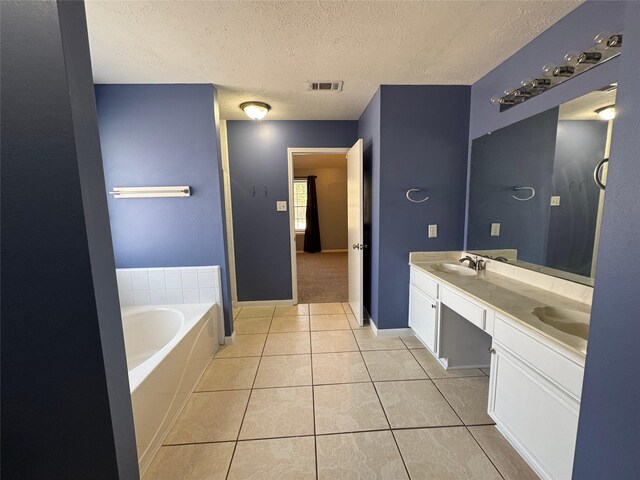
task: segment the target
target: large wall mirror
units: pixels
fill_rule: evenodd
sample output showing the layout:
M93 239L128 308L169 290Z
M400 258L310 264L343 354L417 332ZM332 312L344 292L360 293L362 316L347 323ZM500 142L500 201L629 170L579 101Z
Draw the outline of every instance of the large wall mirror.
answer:
M472 146L469 198L468 251L585 284L593 285L606 181L611 134L615 115L616 84L613 84L474 140Z

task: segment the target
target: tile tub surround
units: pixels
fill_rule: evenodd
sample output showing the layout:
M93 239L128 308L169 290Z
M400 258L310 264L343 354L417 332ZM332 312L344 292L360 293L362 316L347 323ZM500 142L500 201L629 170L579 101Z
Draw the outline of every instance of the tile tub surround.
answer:
M214 303L222 305L222 292L220 272L220 266L200 266L198 267L137 268L116 269L118 288L121 306L161 305L167 304Z
M487 411L486 398L473 393L483 389L490 379L479 370L465 402L457 401L467 385L464 378L449 378L440 364L425 364L421 356L426 350L409 337L362 337L358 326L350 330L309 331L310 313L319 309L303 305L293 309L274 309L265 317L265 309L237 309L238 318L249 321L258 318L262 328L268 323L268 333L236 334L236 344L222 347L210 363L188 404L143 480L212 478L229 479L382 479L423 478L431 473L439 475L433 478L504 478L510 480L529 477L531 470L485 418L469 413ZM294 331L282 332L282 318L292 318ZM383 368L386 357L398 364L397 368ZM441 389L442 382L453 382ZM342 314L346 319L348 305ZM273 352L265 351L270 344Z

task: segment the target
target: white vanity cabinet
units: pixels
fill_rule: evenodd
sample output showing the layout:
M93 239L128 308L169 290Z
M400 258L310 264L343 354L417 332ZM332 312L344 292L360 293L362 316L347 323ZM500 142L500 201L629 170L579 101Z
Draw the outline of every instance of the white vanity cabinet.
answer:
M412 267L410 281L409 310L408 322L418 338L423 342L432 353L437 354L438 320L438 284L419 272Z
M496 317L492 353L488 411L502 433L543 479L571 480L573 460L577 431L583 367L555 350L547 343L533 337L506 320Z

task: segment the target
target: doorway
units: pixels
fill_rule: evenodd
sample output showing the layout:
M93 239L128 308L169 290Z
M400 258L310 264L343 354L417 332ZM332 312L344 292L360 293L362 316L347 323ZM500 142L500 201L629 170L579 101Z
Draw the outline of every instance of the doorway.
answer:
M353 149L333 148L322 148L288 149L292 291L294 303L354 303L357 311L362 312L362 149L360 140ZM361 314L355 317L361 322Z
M292 206L294 217L296 251L298 298L299 303L332 303L348 301L347 216L347 174L346 153L314 153L302 155L293 155L293 186L294 194Z

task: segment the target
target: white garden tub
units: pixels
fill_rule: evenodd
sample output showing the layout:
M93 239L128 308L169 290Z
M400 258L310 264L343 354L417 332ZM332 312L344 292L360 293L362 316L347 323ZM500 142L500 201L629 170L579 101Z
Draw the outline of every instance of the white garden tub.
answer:
M181 305L126 307L122 309L123 326L139 463L141 472L145 471L162 443L171 425L218 347L219 342L218 311L214 304L185 304Z

